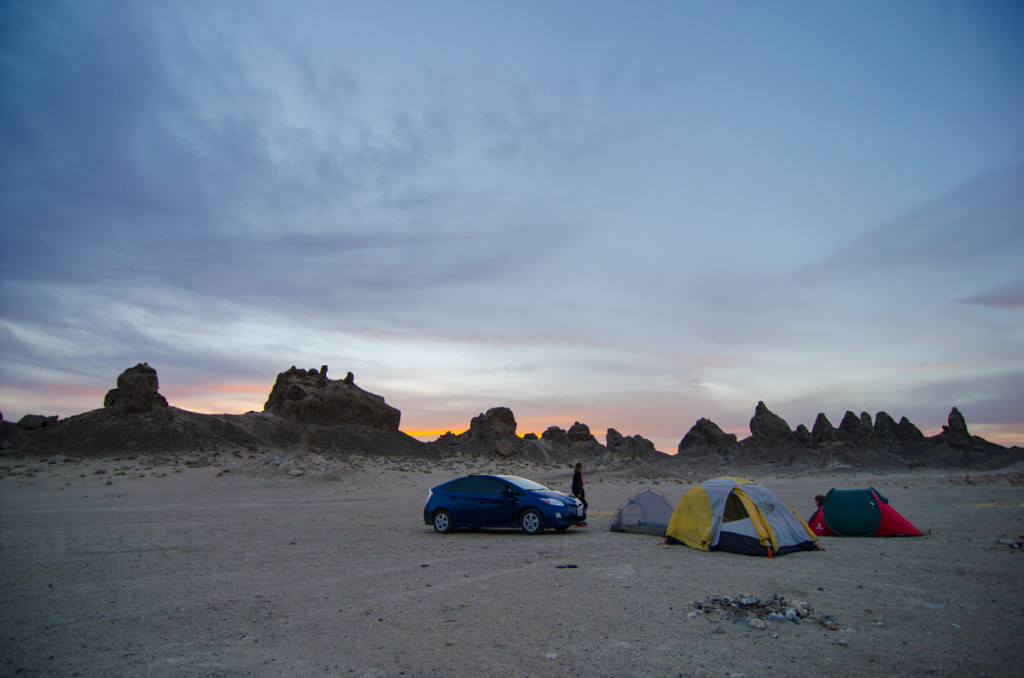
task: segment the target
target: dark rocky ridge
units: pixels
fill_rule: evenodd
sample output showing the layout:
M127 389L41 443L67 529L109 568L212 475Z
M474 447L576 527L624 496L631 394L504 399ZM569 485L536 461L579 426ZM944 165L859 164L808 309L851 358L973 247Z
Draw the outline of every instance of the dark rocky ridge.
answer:
M37 426L38 417L26 417L16 425L0 421L0 455L61 455L71 457L98 457L131 454L178 454L184 452L269 452L288 448L324 454L356 454L404 457L430 457L423 443L399 431L400 411L386 404L384 398L356 387L351 373L343 380L328 380L326 366L317 371L292 368L278 375L263 412L209 415L171 407L158 392L157 372L144 363L124 371L117 379L118 387L107 393L103 408L59 420L54 417Z
M516 434L517 425L512 411L506 407L495 407L473 418L467 431L461 434L447 433L436 440L425 445L441 457L457 456L511 458L559 464L582 461L608 468L631 466L653 466L670 461L672 457L655 449L653 443L639 436L624 437L614 429L607 429L605 446L599 443L586 424L575 422L568 431L555 426L549 427L539 438L532 434L521 437Z
M802 424L792 431L786 421L770 411L763 402L759 402L750 423L751 437L741 440L723 433L717 426L705 419L700 419L681 441L677 451L677 458L726 465L786 464L817 467L903 468L925 466L948 468L998 468L1024 460L1020 447L1008 448L969 434L965 420L957 408L953 407L942 433L928 438L904 416L898 423L886 412L878 412L874 419L865 411L859 416L850 411L846 412L839 428L834 428L823 413L819 413L810 432Z
M456 457L488 457L560 464L583 461L593 467L643 469L651 475L684 471L728 472L732 468L791 468L798 470L825 468L897 469L924 466L946 468L998 468L1023 460L1020 447L1006 448L970 434L962 414L954 407L941 434L927 438L905 416L897 423L889 414L846 413L837 429L820 413L810 431L802 424L795 429L759 401L750 423L751 436L740 441L703 417L681 439L675 456L659 452L649 440L608 429L602 445L585 424L577 421L567 431L552 425L540 435L519 436L514 415L508 407L495 407L471 419L469 429L461 434L448 433L426 444L399 431L400 413L379 396L356 387L351 372L342 380L327 379L327 367L305 370L294 367L278 375L262 413L207 415L171 407L159 392L156 371L144 362L123 372L104 400L104 408L62 419L29 414L16 424L0 420L0 456L106 457L123 455L228 452L253 454L295 450L327 456L353 454L373 456L433 459Z

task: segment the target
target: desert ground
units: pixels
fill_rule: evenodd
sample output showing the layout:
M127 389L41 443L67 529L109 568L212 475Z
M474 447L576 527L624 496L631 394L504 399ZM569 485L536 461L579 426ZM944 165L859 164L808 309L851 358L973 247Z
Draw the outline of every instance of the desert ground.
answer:
M585 471L591 510L588 527L530 537L513 530L464 531L442 536L423 523L422 509L428 488L467 472L512 472L567 492L572 468L488 460L416 461L349 457L326 472L285 472L262 461L232 457L191 462L139 457L109 460L1 460L0 503L0 674L7 676L758 676L784 672L792 676L927 675L1018 676L1024 673L1024 554L1012 544L1024 535L1024 473L1022 467L971 473L922 469L900 472L721 472L749 477L773 489L806 519L816 495L830 488L874 487L927 536L911 538L820 538L824 550L769 559L665 545L662 538L607 531L613 511L644 486L658 490L674 505L700 478L645 479L632 471ZM698 611L693 604L725 596L769 598L776 594L811 607L805 623L769 622L763 629L734 622L730 613Z

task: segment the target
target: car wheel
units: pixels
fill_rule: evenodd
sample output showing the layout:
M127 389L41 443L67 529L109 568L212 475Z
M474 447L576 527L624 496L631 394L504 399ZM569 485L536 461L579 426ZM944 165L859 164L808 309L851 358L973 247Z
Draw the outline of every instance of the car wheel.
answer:
M451 532L452 526L451 516L449 512L443 509L436 512L433 517L433 526L436 532L444 534Z
M544 528L543 516L535 509L530 508L523 512L520 518L520 526L523 532L529 535L534 535L542 532Z

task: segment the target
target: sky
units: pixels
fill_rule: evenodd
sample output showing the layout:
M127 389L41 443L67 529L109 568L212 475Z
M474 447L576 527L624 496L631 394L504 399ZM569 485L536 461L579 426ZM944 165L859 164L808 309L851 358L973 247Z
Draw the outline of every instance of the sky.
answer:
M700 417L745 438L758 400L795 427L823 413L837 426L846 411L903 415L932 436L957 406L973 433L1005 445L1024 445L1024 33L1024 3L1011 1L719 2L399 2L191 0L0 0L0 411L9 422L29 413L66 416L97 409L123 369L148 361L171 405L201 413L261 411L278 372L328 365L332 379L353 371L356 383L402 411L402 429L425 440L466 429L472 417L498 405L512 408L521 434L585 422L601 442L607 429L645 437L670 454Z

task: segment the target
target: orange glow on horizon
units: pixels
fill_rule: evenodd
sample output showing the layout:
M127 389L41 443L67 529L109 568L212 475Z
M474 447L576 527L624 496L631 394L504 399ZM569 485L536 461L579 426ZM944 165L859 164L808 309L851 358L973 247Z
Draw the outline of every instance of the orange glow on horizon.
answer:
M401 431L405 434L414 437L439 437L449 432L457 435L465 432L468 429L454 429L449 428L445 429Z
M166 386L167 392L176 392L188 394L204 393L208 392L225 393L258 394L265 397L270 392L265 384L226 382L201 382L193 384ZM165 387L162 383L159 390L164 391Z

